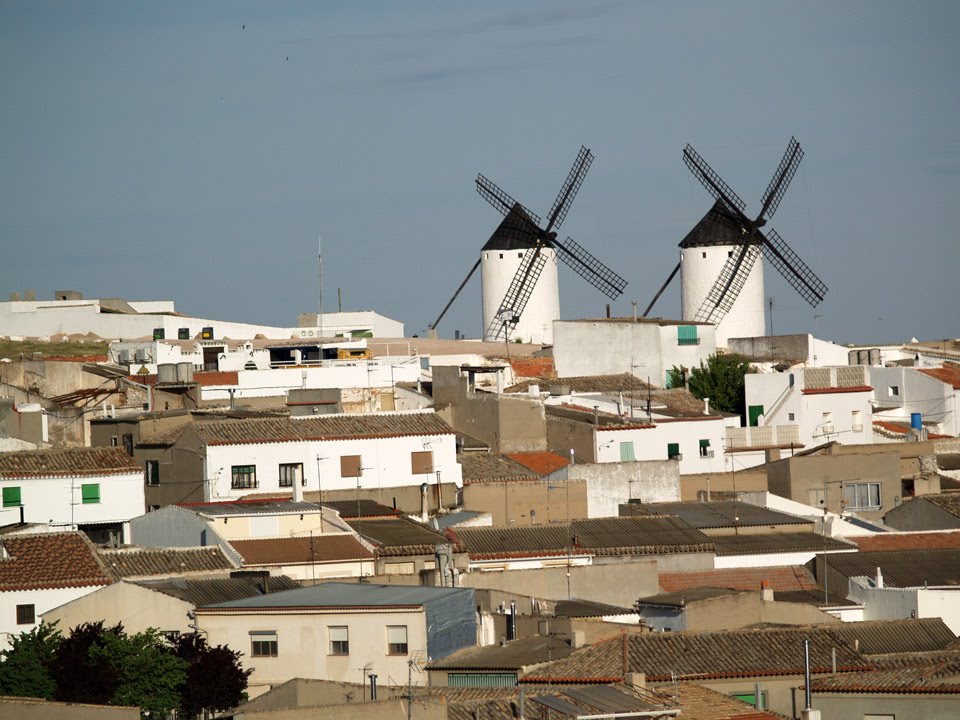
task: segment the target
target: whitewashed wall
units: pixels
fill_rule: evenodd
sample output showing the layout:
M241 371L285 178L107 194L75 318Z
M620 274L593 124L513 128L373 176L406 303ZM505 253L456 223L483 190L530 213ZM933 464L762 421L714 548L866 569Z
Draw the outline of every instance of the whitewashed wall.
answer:
M52 609L94 592L104 586L89 586L87 587L63 588L36 590L24 590L0 592L0 651L9 649L11 636L17 634L30 631L39 625L42 614ZM18 625L16 621L16 606L33 604L35 608L35 623Z
M125 522L143 513L145 505L144 492L144 477L142 471L120 475L101 475L70 478L60 477L0 478L0 488L19 487L21 491L21 502L24 507L24 520L29 523L64 525L94 523ZM81 487L85 484L100 484L100 502L83 504ZM16 514L19 520L19 510L15 508L5 508Z

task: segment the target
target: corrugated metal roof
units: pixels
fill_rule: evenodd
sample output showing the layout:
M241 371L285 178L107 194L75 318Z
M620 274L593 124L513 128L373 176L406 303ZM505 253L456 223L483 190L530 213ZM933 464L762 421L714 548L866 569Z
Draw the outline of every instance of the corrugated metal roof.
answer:
M230 545L242 556L244 566L304 564L356 560L368 560L373 558L374 554L358 541L352 534L321 535L309 537L262 538L230 541Z
M308 502L270 499L225 502L191 503L183 503L178 506L208 517L243 516L268 514L269 515L315 513L320 513L321 507L317 504Z
M326 583L268 595L209 605L205 609L234 609L303 608L400 607L417 607L454 596L474 593L473 588L446 588L392 585L378 585L363 583Z
M799 525L812 525L812 520L772 510L740 501L728 500L707 502L696 501L642 504L632 504L629 509L636 513L643 513L653 515L676 515L694 527L703 529L794 524Z
M427 436L453 434L453 430L432 412L350 415L331 415L302 419L282 418L261 418L230 421L193 423L190 427L202 441L212 445L229 444L244 444L376 437Z
M0 453L0 477L8 478L50 477L131 474L142 474L143 470L122 448L110 447L86 447L82 448L63 448L6 452Z
M824 552L839 553L843 551L856 551L856 544L824 536L811 532L785 532L779 533L728 535L712 536L718 556L768 554L802 552ZM834 564L833 558L837 555L831 555L830 565Z
M830 570L837 571L847 577L865 576L874 577L879 566L886 586L901 588L921 587L925 585L940 586L953 586L960 585L960 549L916 549L918 550L861 552L850 554L839 554L831 555L828 565Z
M158 580L136 581L137 585L183 600L197 606L242 599L277 592L300 588L300 583L286 576L272 576L265 579L248 577L232 577L209 579L193 579L177 578Z
M638 606L652 606L681 607L694 602L744 593L749 591L744 591L722 588L703 587L645 597L637 600Z
M528 666L566 657L574 651L568 643L553 636L532 636L511 641L503 645L465 648L427 666L427 670L518 670Z
M775 566L755 568L733 568L673 573L659 573L659 582L661 589L666 592L672 592L701 587L733 588L743 590L760 590L763 582L767 582L767 586L775 591L798 591L816 588L817 584L809 569L803 566Z
M358 518L377 517L390 517L402 514L396 509L368 499L357 500L331 501L324 500L323 505L333 509L339 513L342 519L346 520Z
M554 609L554 615L558 617L597 617L636 614L636 610L587 600L572 599L558 601Z
M833 627L834 631L852 647L858 642L860 652L868 655L881 654L926 652L944 650L951 646L957 638L941 618L917 618L887 621L846 622Z
M377 554L381 556L398 556L428 554L432 554L437 544L449 544L450 540L444 535L404 517L399 516L395 518L383 519L359 519L347 521L349 525L360 535L373 541L378 545Z
M650 386L635 376L629 373L608 375L576 376L560 378L554 377L535 377L515 384L505 389L504 393L518 393L527 392L531 385L539 385L541 391L546 392L555 387L563 387L568 389L570 393L612 393L634 391L641 391L646 392Z

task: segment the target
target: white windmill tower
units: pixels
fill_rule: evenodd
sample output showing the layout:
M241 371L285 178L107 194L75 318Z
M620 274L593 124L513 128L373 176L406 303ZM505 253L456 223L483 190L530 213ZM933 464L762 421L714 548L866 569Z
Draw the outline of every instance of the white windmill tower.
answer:
M796 139L792 139L763 197L761 210L756 219L750 219L745 213L745 204L736 194L688 144L683 152L684 162L715 199L714 205L680 243L680 261L645 311L645 317L677 272L681 272L682 319L689 321L715 324L717 346L726 346L729 338L763 336L765 332L765 304L763 263L756 261L764 254L771 263L811 306L816 307L826 294L827 287L772 228L764 233L760 230L775 212L804 154Z
M557 239L557 231L563 222L592 162L593 156L589 149L582 147L551 209L545 227L540 217L522 205L481 174L476 181L478 192L496 209L504 215L503 220L481 250L480 256L430 329L434 331L442 318L478 267L481 267L484 340L493 341L518 339L527 342L552 344L553 321L560 318L557 260L561 260L588 282L612 299L620 295L627 282L569 237L563 243Z

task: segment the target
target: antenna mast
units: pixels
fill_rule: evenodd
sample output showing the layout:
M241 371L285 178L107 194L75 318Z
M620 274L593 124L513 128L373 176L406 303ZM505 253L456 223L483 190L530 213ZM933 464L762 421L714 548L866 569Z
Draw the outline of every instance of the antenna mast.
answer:
M323 332L323 277L322 254L322 235L318 235L318 275L319 287L317 324L318 322L318 363L322 368L323 352L322 344Z

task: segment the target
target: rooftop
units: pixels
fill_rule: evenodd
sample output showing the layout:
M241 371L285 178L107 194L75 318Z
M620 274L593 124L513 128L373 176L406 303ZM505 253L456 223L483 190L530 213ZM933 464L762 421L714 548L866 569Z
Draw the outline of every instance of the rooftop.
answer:
M815 693L830 694L906 694L910 695L951 694L960 694L960 661L935 663L927 667L913 667L852 673L841 675L819 677L811 681L811 691Z
M461 467L464 483L483 482L491 482L522 479L526 480L539 479L538 475L524 465L503 455L486 452L470 453L462 453L457 457Z
M660 588L667 593L701 587L732 588L742 590L759 590L765 580L769 588L775 591L792 591L809 590L817 587L816 581L809 570L803 566L776 566L752 568L731 568L689 572L659 573Z
M375 555L351 534L342 533L333 535L321 535L309 537L262 538L230 541L231 547L239 553L245 566L305 564L372 559Z
M922 587L926 585L937 586L953 586L960 585L960 549L932 549L873 551L833 554L829 560L829 568L849 578L860 576L875 577L877 568L881 568L885 586L899 588Z
M209 517L226 517L256 515L268 515L317 513L321 512L321 507L314 503L267 498L263 499L248 499L226 502L192 503L181 503L178 507Z
M392 585L378 585L363 583L343 583L331 582L303 588L206 606L206 610L244 610L286 608L370 608L421 607L434 601L464 594L473 595L473 588L446 588Z
M939 368L922 368L918 369L919 372L949 385L954 389L960 389L960 366L950 365L946 365Z
M449 539L443 534L409 519L399 516L394 518L384 519L353 519L347 522L354 531L378 545L377 552L378 556L403 556L427 554L432 555L437 544L450 544Z
M196 573L236 569L218 546L185 548L129 547L115 549L102 549L98 551L101 560L111 574L117 578L182 575L188 573Z
M711 536L711 540L716 544L716 556L773 554L778 553L813 552L841 553L845 551L855 554L856 547L853 543L824 536L809 532L784 532L760 534L748 534ZM830 563L833 567L835 555L832 555Z
M391 517L401 515L400 511L372 500L361 499L357 501L353 500L335 501L324 501L323 505L337 511L343 520L347 520L359 518Z
M580 554L605 555L637 555L696 552L711 552L714 546L711 539L678 518L666 516L652 517L606 518L579 520L568 523L514 527L459 528L447 531L456 541L459 548L467 552L474 559L554 556L565 555L568 551Z
M909 502L927 502L956 517L960 517L960 493L942 493L931 495L924 495L913 499Z
M299 588L300 584L285 576L255 577L249 576L203 579L172 578L160 580L146 580L136 581L137 585L190 603L195 606L224 602Z
M574 651L567 642L554 636L533 636L510 641L503 646L497 645L465 648L427 666L427 670L515 670L566 657Z
M623 373L612 375L575 376L562 378L552 377L537 377L529 378L506 388L504 393L520 393L527 392L532 385L538 385L541 392L548 392L552 388L563 388L569 393L616 393L622 391L647 391L649 386L631 373Z
M833 627L834 631L852 647L867 655L876 655L940 651L948 649L956 642L957 638L945 623L938 617L894 620L884 620L840 623Z
M864 536L855 536L849 539L855 542L861 551L884 551L930 549L960 549L960 531L924 531L920 532L900 532L880 533ZM960 501L957 510L960 511ZM956 496L959 502L960 496Z
M625 608L587 600L572 599L558 601L554 609L554 617L579 618L590 618L623 615L636 615L636 610L632 608Z
M707 502L694 501L644 504L636 503L629 505L631 512L655 515L676 515L694 527L701 529L731 528L738 527L786 525L813 525L809 519L795 516L736 500L723 500Z
M110 447L83 447L17 451L0 453L0 478L60 477L135 474L142 475L143 471L122 448Z
M0 592L109 585L112 579L99 559L96 550L83 533L77 532L32 534L7 536L0 542L7 556L0 559Z
M690 603L744 593L744 591L725 588L704 587L690 589L669 593L663 593L656 595L637 599L637 606L683 607Z
M559 469L571 464L570 459L556 453L550 452L529 452L527 453L509 453L508 457L518 463L540 476L546 476Z

